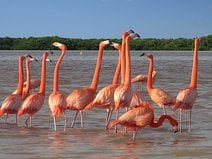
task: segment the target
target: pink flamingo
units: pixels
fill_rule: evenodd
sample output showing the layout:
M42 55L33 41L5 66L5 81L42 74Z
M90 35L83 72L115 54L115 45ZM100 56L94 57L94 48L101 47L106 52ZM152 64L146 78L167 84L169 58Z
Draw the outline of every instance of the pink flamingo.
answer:
M0 109L0 116L1 116L6 113L6 117L5 122L7 122L8 113L9 114L15 114L16 116L15 124L16 122L17 124L17 114L18 110L22 103L22 99L23 83L23 78L24 80L23 73L23 63L24 59L28 57L32 58L32 56L28 54L21 56L19 56L18 61L18 81L17 92L13 94L8 95L4 100Z
M29 66L31 62L36 61L38 62L39 61L35 58L29 58L31 59L26 59L26 79L27 77L26 82L25 88L23 84L23 87L22 97L23 101L29 94L29 91L31 87L31 80L30 82L31 78L30 80L31 76L30 78L31 75L30 70L30 66Z
M56 117L60 117L64 112L66 107L66 99L65 95L61 92L59 91L58 86L59 71L61 62L66 52L67 48L67 46L58 42L54 42L52 45L57 47L61 49L61 54L57 61L56 65L55 66L54 72L53 87L53 92L50 94L49 99L49 105L54 121L54 129L56 132ZM65 117L65 121L64 130L66 129L66 115Z
M152 73L154 65L153 56L152 54L147 54L145 53L141 55L141 56L145 55L149 60L148 78L147 81L147 90L149 95L153 102L157 104L158 106L163 107L164 116L166 113L165 106L171 106L175 104L175 100L174 99L169 93L164 90L160 88L153 88L152 79Z
M32 126L31 121L33 113L34 114L40 110L43 105L45 98L45 94L46 76L46 59L49 54L49 52L45 51L43 54L42 64L41 73L41 79L40 88L39 92L31 94L25 99L21 107L18 112L18 117L19 117L24 114L28 114L29 116L25 121L26 126L28 126L28 120L30 120L30 127Z
M121 107L129 107L132 99L133 93L132 94L131 81L131 65L130 50L129 46L130 42L133 38L139 37L139 35L134 33L127 36L126 37L126 59L125 59L122 61L121 59L121 70L125 68L122 67L124 66L122 62L126 60L126 67L124 79L124 82L117 87L114 93L114 97L115 109L113 110L117 111L117 116L118 114L118 109ZM122 50L121 58L122 57L124 53L125 54ZM122 78L123 80L123 77Z
M176 98L176 101L175 106L173 110L175 111L178 109L180 109L180 132L182 132L182 116L183 110L190 110L189 117L189 125L188 132L192 131L191 130L191 111L194 103L197 97L197 85L198 61L198 49L200 42L200 38L195 38L194 42L195 44L194 50L193 63L191 77L190 83L189 87L185 88L180 90Z
M131 79L131 83L140 83L142 90L143 88L143 84L146 83L147 83L147 79L148 75L144 74L140 74ZM157 74L157 73L158 72L154 71L152 73L153 82L155 78Z
M145 102L141 103L140 102L140 106L133 108L119 117L119 118L113 121L108 125L107 129L111 129L114 126L118 124L123 125L133 130L133 140L135 140L136 135L139 129L144 128L144 127L149 125L150 127L155 128L160 127L163 123L165 119L167 119L173 127L174 132L177 132L178 130L178 123L175 119L168 115L162 115L157 122L154 122L154 111L152 107L149 103Z
M90 86L91 87L81 88L77 89L73 91L68 95L66 99L67 103L67 109L73 110L77 111L76 112L74 119L73 119L71 127L73 127L75 123L76 118L79 112L80 112L81 118L81 127L83 127L83 114L82 110L91 102L92 102L96 94L96 91L98 83L100 71L101 69L102 59L104 48L106 45L110 44L109 40L104 41L100 42L99 46L99 50L97 60L96 67L94 73L92 82Z
M112 113L114 108L114 93L115 89L119 86L118 81L121 67L121 63L120 56L119 56L119 60L118 60L116 68L113 79L112 83L105 87L100 90L97 94L94 100L83 109L83 111L85 111L95 107L103 109L107 109L108 115L107 113L106 121L106 125L108 124L111 118ZM119 52L119 55L121 54L121 45L117 43L113 43L112 41L112 46L116 48Z

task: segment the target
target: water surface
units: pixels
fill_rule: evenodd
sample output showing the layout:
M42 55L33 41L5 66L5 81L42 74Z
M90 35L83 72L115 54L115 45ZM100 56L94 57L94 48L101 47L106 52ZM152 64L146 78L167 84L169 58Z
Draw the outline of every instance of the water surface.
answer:
M31 159L32 158L49 158L53 159L62 158L111 158L118 159L155 158L212 158L212 138L211 134L212 130L212 104L211 100L212 92L212 52L199 52L199 59L198 86L198 97L194 105L192 112L192 130L189 134L187 131L188 112L184 112L183 129L183 133L171 133L169 124L165 123L160 128L154 129L147 127L139 131L137 135L136 141L132 141L132 133L124 134L121 127L118 134L114 134L113 130L109 131L104 131L104 123L107 111L99 109L93 109L85 113L85 128L80 128L79 118L75 128L69 128L74 115L74 111L68 111L67 114L69 121L67 131L63 131L64 118L57 119L58 131L54 133L53 126L53 122L48 105L48 96L52 90L52 81L55 61L57 60L60 52L56 51L54 55L49 56L54 62L47 64L47 75L46 98L44 105L40 111L33 117L32 124L33 128L26 128L24 124L25 115L18 119L18 125L14 124L15 119L13 115L9 116L8 123L4 125L4 116L0 120L0 146L1 158ZM158 73L154 86L162 88L169 92L175 97L180 89L188 86L190 78L193 53L188 51L186 52L153 52L155 63L155 69ZM90 85L96 61L97 51L85 51L81 54L77 51L68 51L62 62L59 77L59 88L66 96L74 89ZM6 96L15 90L17 86L17 57L25 53L30 53L41 60L42 55L42 51L0 51L0 101L2 102ZM111 83L118 56L117 51L105 51L103 59L102 67L99 81L98 90ZM145 57L140 57L140 51L131 52L132 58L132 76L147 73L148 61ZM146 91L146 85L144 85L142 93L137 84L132 87L141 93L142 97L154 106L156 119L162 113L161 109L151 102ZM31 64L31 70L32 78L36 79L40 79L40 68L41 62ZM170 110L167 112L172 115Z

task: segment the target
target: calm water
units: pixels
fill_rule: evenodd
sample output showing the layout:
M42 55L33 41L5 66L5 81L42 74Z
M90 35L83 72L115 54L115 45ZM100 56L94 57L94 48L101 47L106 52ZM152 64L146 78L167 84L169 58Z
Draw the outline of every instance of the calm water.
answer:
M147 127L138 132L136 141L132 141L132 133L124 134L122 131L115 135L112 130L108 132L104 130L104 125L106 110L94 109L85 113L85 127L82 129L79 124L79 119L75 128L70 128L71 121L75 112L67 112L69 119L67 131L63 131L64 118L57 119L58 131L54 133L53 126L53 121L49 111L48 102L48 96L52 89L52 77L54 68L54 64L59 55L58 51L54 55L48 56L55 62L47 64L47 74L46 100L41 110L33 117L32 124L33 128L26 128L24 125L24 120L26 116L19 118L17 127L14 123L15 118L12 114L9 118L9 124L4 124L4 116L0 120L0 158L14 158L18 159L45 158L86 158L90 159L97 158L135 159L140 158L204 158L212 158L212 103L211 99L212 95L212 52L199 52L199 61L198 98L195 103L192 112L192 129L191 133L187 133L187 122L188 114L186 111L184 115L183 133L179 133L173 134L169 129L170 127L168 123L164 123L160 128L154 129ZM158 73L155 83L155 87L160 87L168 91L175 97L179 89L187 86L190 79L193 52L153 52L155 61L155 69ZM97 51L84 51L81 56L78 51L68 51L61 64L59 88L67 95L74 89L77 88L90 85L96 61ZM17 60L18 56L24 53L30 53L41 60L42 51L0 51L0 101L2 102L5 97L16 89L17 83ZM117 59L117 53L114 51L106 51L104 55L98 88L99 89L111 82ZM145 57L139 57L141 52L132 52L132 76L143 73L147 73L148 62ZM36 79L40 79L40 67L41 63L33 63L31 66L32 78ZM155 109L155 113L156 119L163 111L150 101ZM145 100L149 100L145 85L141 94ZM139 90L137 85L133 85L133 88ZM167 113L171 114L170 109Z

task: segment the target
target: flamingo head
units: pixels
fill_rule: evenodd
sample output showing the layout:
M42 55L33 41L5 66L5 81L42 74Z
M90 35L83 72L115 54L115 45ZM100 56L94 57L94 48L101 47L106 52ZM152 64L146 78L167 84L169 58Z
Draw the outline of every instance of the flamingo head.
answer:
M153 59L153 55L152 54L144 53L143 53L139 56L145 56L149 59Z
M155 71L152 72L152 77L154 78L157 74L157 72Z
M111 41L107 40L103 41L101 41L99 45L101 47L105 47L107 45L111 44Z
M195 39L195 46L198 46L200 43L200 39L201 38L197 37Z
M111 46L112 46L118 50L121 49L121 45L117 43L113 42L112 41Z
M24 59L27 58L34 58L29 54L25 54L23 55Z
M64 44L57 42L52 43L52 45L56 47L57 47L62 50L66 50L65 51L67 50L67 46Z
M178 126L174 126L174 128L173 126L171 130L175 133L179 132L179 130Z

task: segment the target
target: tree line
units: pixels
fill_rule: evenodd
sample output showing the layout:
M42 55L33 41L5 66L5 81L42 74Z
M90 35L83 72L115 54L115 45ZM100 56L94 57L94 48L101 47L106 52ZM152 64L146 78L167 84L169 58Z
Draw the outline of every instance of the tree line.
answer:
M43 50L56 49L51 46L51 44L56 41L66 44L68 48L68 50L98 50L99 43L104 40L108 40L106 39L94 39L96 38L91 39L69 38L65 38L57 36L49 36L47 37L38 37L18 38L4 37L0 37L0 50ZM151 38L148 38L144 39L136 39L132 41L130 45L132 50L193 50L194 43L193 39L182 38L170 39L161 39ZM201 41L200 45L199 50L206 51L212 51L212 34L207 36L201 37ZM121 44L121 39L107 39L116 42ZM112 47L107 47L104 49L110 50L115 49Z

